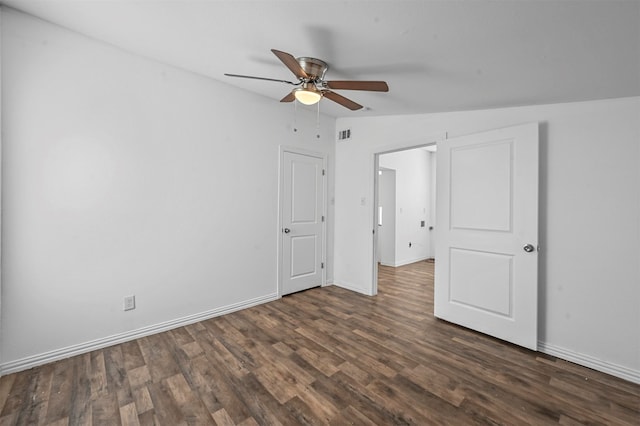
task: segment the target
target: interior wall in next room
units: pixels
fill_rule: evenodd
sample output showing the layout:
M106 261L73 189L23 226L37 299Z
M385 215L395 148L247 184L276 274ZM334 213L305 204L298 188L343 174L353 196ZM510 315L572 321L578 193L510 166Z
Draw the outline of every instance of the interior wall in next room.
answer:
M432 171L433 164L432 153L422 148L413 149L382 154L379 157L379 164L382 169L391 169L395 171L395 237L394 246L395 258L391 266L399 266L433 257L432 246L433 232L429 230L435 220L432 207L435 194L432 183L433 178Z

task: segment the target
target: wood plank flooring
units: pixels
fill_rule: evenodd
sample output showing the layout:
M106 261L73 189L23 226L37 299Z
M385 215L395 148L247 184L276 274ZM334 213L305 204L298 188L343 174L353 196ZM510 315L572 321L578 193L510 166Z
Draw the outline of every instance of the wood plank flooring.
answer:
M557 424L568 425L585 424L640 425L640 386L620 379L487 337L433 318L433 263L420 262L397 268L380 267L379 296L366 297L335 287L319 288L295 294L270 303L0 378L0 425L266 425L333 424L337 425L472 424Z

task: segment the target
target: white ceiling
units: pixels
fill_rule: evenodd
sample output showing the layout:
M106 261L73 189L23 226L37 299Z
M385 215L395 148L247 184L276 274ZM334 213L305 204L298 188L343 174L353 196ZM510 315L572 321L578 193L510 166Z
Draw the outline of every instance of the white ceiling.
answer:
M321 101L321 112L334 116L383 115L450 111L587 100L640 95L640 1L435 1L353 1L299 0L295 1L97 0L5 0L4 4L144 56L206 76L273 99L275 107L287 107L277 102L292 88L286 84L225 77L224 72L291 80L296 79L269 50L274 48L299 56L316 57L330 63L327 79L386 80L390 87L390 93L339 92L365 106L365 110L352 112L328 100Z

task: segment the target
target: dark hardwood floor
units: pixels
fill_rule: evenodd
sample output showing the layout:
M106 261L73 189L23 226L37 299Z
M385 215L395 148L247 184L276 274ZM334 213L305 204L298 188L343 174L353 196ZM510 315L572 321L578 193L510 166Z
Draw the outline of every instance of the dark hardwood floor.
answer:
M505 343L433 318L433 263L421 262L397 268L381 267L378 297L366 297L336 287L318 288L286 297L277 301L0 378L0 425L118 425L155 424L159 425L206 424L234 425L329 424L341 425L466 424L583 424L640 425L640 385Z

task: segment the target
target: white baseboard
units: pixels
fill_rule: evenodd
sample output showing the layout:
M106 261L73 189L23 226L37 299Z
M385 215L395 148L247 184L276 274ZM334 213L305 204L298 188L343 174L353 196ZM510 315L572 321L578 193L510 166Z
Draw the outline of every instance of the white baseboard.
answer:
M586 355L582 354L547 343L538 341L538 351L550 355L602 372L636 383L640 384L640 371L635 370L605 361Z
M249 300L176 319L144 327L126 332L55 350L0 364L0 376L25 370L37 366L89 352L154 334L166 331L222 315L272 301L279 299L276 293Z
M432 258L432 256L423 256L425 257L420 257L418 258L401 260L392 264L386 264L382 264L386 266L398 267L418 262L427 260Z

